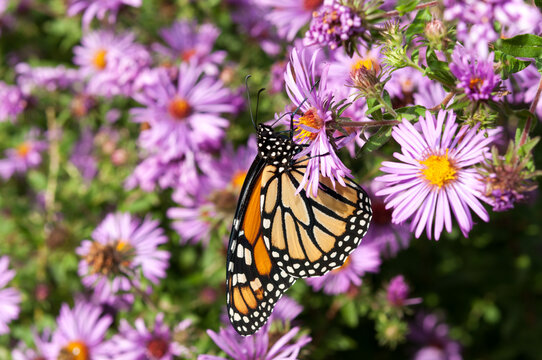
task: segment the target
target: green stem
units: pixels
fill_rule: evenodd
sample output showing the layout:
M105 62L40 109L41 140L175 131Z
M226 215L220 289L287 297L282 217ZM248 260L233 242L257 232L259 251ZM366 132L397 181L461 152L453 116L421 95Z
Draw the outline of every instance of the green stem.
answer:
M390 104L389 104L382 98L381 94L377 94L376 98L381 105L395 118L397 118L397 114Z

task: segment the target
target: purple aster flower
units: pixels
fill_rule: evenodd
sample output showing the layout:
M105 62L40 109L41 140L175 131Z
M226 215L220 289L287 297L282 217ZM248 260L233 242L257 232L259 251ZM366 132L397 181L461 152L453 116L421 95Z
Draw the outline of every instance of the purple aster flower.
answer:
M531 64L523 70L512 75L506 82L506 88L513 93L506 98L513 103L531 104L536 94L538 86L540 81L541 75L533 64ZM536 113L541 121L542 119L542 101L539 101L537 105Z
M408 299L408 297L410 290L402 275L399 275L392 278L387 288L387 292L386 297L388 301L391 305L400 307L409 305L418 304L422 302L422 298L412 298Z
M90 129L83 129L81 137L74 146L70 159L73 165L78 169L82 176L87 182L92 180L97 175L97 163L95 157L93 156L94 144L94 136Z
M47 359L56 359L70 357L82 359L105 360L109 359L109 353L107 352L108 344L104 339L106 333L113 321L111 317L107 315L103 315L100 307L77 300L72 310L66 303L62 305L57 321L57 330L53 333L51 342L46 344L43 355Z
M448 360L462 360L460 344L449 337L449 329L447 325L439 320L435 314L428 314L421 312L416 315L414 322L410 324L408 339L421 347L414 356L414 360L433 360L437 359Z
M0 258L0 307L2 310L0 313L0 335L5 334L9 332L8 324L12 321L18 318L19 312L20 310L19 305L21 301L21 297L19 291L13 288L6 288L7 284L15 277L15 271L8 269L9 263L9 258L5 255Z
M185 62L191 61L198 65L203 67L205 73L215 76L218 72L218 65L221 65L226 55L226 51L212 51L216 39L220 33L217 27L211 24L198 25L195 21L185 21L181 20L176 22L169 28L164 28L159 31L161 36L168 46L157 43L153 44L153 50L167 57L172 61L181 60Z
M464 44L467 49L475 51L480 57L485 58L488 54L488 43L496 40L500 37L494 26L495 22L499 22L502 26L501 31L512 36L522 33L532 33L539 27L542 20L541 14L536 7L530 6L522 0L502 0L488 1L466 0L445 0L443 3L445 9L444 16L445 20L457 20L457 37Z
M302 348L311 341L310 337L306 335L297 336L301 328L297 326L289 330L269 332L273 327L273 323L278 321L283 323L283 327L297 316L302 309L297 303L287 297L283 297L278 301L274 312L271 316L269 321L256 333L252 336L244 337L238 334L226 318L227 327L220 329L218 334L211 330L207 330L208 334L215 343L227 354L228 358L210 355L202 355L198 356L198 360L225 360L229 359L238 360L248 360L259 359L266 360L277 359L292 360L297 359Z
M450 70L459 81L458 86L463 89L468 98L475 101L482 100L495 100L497 97L491 94L500 81L500 78L494 73L493 64L494 53L491 53L487 59L478 58L466 52L464 48L457 44L452 55L452 63L450 63Z
M277 55L281 50L281 41L271 23L265 19L267 12L259 3L258 5L259 0L228 0L227 2L234 7L230 10L231 16L233 21L238 24L242 31L246 33L249 37L258 41L263 51L270 55Z
M364 47L359 47L354 55L351 58L342 48L332 53L332 57L329 62L328 82L328 86L341 93L347 92L349 95L355 92L348 86L350 81L350 75L353 70L363 67L370 69L375 68L377 73L380 71L382 57L379 48L368 49Z
M256 4L268 9L266 19L270 21L277 28L277 32L280 37L290 41L292 41L300 29L307 24L310 20L314 11L318 10L324 1L322 0L253 0Z
M44 356L47 350L47 347L51 340L51 334L47 328L41 336L37 332L33 331L34 348L29 348L23 342L19 343L17 347L11 353L13 360L46 360Z
M139 318L135 320L135 329L125 319L121 319L119 327L119 333L112 338L111 343L110 354L114 359L123 360L172 360L178 356L189 357L191 354L191 350L179 343L175 341L175 334L164 322L164 315L161 313L156 316L153 329L146 328L143 318ZM174 332L184 331L191 323L188 319L178 325Z
M36 139L38 134L37 130L33 129L26 136L27 139L14 148L8 149L5 151L6 157L5 159L0 159L0 178L9 179L14 174L21 174L26 173L29 169L34 168L40 165L42 160L42 156L41 153L48 147L47 142Z
M357 249L352 252L342 266L333 270L325 275L320 277L316 277L306 278L305 281L316 291L323 289L324 293L331 295L345 293L349 290L351 286L358 287L362 284L362 277L365 273L370 272L374 273L378 272L381 262L380 253L377 247L372 245L367 245L361 244Z
M366 187L370 196L373 213L369 229L363 240L365 245L375 245L379 250L382 255L390 257L395 256L400 250L408 247L412 235L406 223L396 224L392 223L392 211L386 208L382 197L377 196L374 194L385 187L382 182L373 181Z
M303 115L294 115L294 123L296 127L294 141L309 145L297 155L298 159L308 154L309 158L306 171L297 192L305 188L307 194L316 196L321 175L329 178L334 186L337 180L343 187L345 184L343 178L351 175L350 171L338 158L327 134L326 123L333 120L330 108L332 100L332 94L327 85L327 66L323 72L316 88L316 62L318 51L313 53L308 63L306 50L299 52L294 48L290 56L290 61L285 74L286 90L294 106L299 107Z
M128 213L117 213L107 215L100 225L92 233L92 240L84 240L76 251L82 258L79 264L78 272L82 279L83 284L88 287L101 286L103 282L107 282L111 288L111 293L128 292L135 286L139 286L139 277L141 276L155 284L166 275L166 270L168 266L169 252L157 249L158 245L166 243L167 239L157 221L153 221L148 218L140 221Z
M20 63L15 66L15 70L17 74L17 82L23 92L27 94L31 93L34 88L42 88L50 92L67 89L80 82L81 78L78 70L66 68L65 66L61 65L54 67L32 67L25 63Z
M181 238L181 243L197 243L202 242L206 245L209 240L209 231L218 225L231 223L235 210L234 206L239 195L246 176L253 160L257 153L257 146L255 137L251 137L246 147L241 147L236 151L230 146L223 151L219 160L211 163L205 177L200 178L196 193L189 196L175 196L176 200L180 206L169 209L167 213L168 217L174 220L172 226L179 234Z
M122 6L126 5L127 6L140 7L142 3L142 0L71 0L70 5L67 12L68 16L73 16L78 13L83 12L82 24L87 29L95 16L98 20L104 20L108 13L107 20L110 23L114 23L118 12Z
M127 33L116 35L110 31L103 30L87 33L82 40L82 45L74 48L74 63L80 66L81 77L88 79L87 94L111 97L117 95L132 96L134 82L144 68L150 64L150 55L143 46L134 42L135 37L133 33Z
M17 117L25 108L27 103L23 94L20 88L16 86L12 86L8 85L2 81L0 81L0 122L3 122L7 120L14 121Z
M362 19L349 7L336 2L332 2L328 4L325 3L320 9L313 12L313 17L309 29L305 35L304 41L306 45L319 44L323 46L327 46L332 50L334 50L346 42L352 37L360 34L366 30L362 26Z
M377 192L376 196L385 196L386 208L393 208L392 219L393 223L400 223L412 217L411 228L419 238L425 226L427 235L430 239L433 233L437 241L444 227L449 233L452 228L451 208L464 235L467 236L474 223L469 209L471 209L483 220L488 221L490 217L478 199L483 199L483 185L480 181L480 176L474 166L482 162L488 154L488 146L495 137L479 131L479 125L472 128L465 126L458 130L455 113L441 110L436 118L427 110L425 118L420 116L418 129L405 120L394 128L392 135L401 147L402 152L393 154L400 162L383 161L381 171L388 174L374 179L385 184L383 189Z
M173 82L164 69L156 69L146 72L140 76L137 86L142 90L133 97L146 107L136 108L131 111L134 121L148 124L151 128L142 132L140 136L140 145L146 150L159 153L163 161L168 161L188 152L204 149L218 149L226 128L230 122L222 114L235 112L237 108L233 102L234 97L230 90L225 87L221 81L209 76L203 75L203 69L191 63L182 63L179 68L179 73L177 81Z
M269 90L271 94L282 92L284 89L284 74L286 71L287 62L283 61L277 61L271 66L270 81L270 85Z

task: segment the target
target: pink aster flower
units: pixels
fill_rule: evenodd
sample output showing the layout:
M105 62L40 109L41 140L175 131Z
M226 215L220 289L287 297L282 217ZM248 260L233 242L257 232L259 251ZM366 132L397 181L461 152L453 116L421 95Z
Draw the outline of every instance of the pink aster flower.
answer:
M413 358L415 360L432 360L436 359L457 360L462 360L460 344L456 341L452 340L449 335L449 328L437 315L421 312L416 315L414 322L410 324L408 339L420 346Z
M62 305L57 321L57 330L53 333L51 342L47 344L44 350L44 355L46 359L56 359L70 357L85 359L101 360L105 360L109 359L108 344L105 340L105 334L114 320L108 315L103 315L100 307L77 300L72 310L66 303Z
M438 240L444 227L449 233L452 229L452 210L465 237L473 226L473 221L470 210L474 211L484 222L489 220L488 214L478 199L483 199L483 184L479 181L480 176L474 166L483 161L489 150L488 146L495 137L478 130L478 126L471 128L465 125L459 129L454 112L441 110L436 118L427 110L425 118L421 116L418 129L405 120L394 128L392 135L401 147L402 152L393 154L400 162L383 161L381 171L388 173L374 180L384 183L384 188L375 194L379 196L385 196L386 208L393 208L392 219L395 224L411 219L411 231L415 231L415 236L419 237L425 227L428 238L433 236Z
M225 320L228 324L226 328L221 328L218 333L211 330L206 331L210 338L226 353L228 357L224 357L209 355L202 355L198 356L198 360L250 360L257 359L268 360L277 359L292 360L297 359L302 348L311 341L310 337L306 335L297 336L301 328L297 326L285 331L269 331L273 327L273 323L280 322L283 328L295 318L301 312L302 308L294 301L284 296L278 301L274 312L271 316L269 320L258 332L251 336L243 337L237 333L226 318Z
M388 257L395 256L399 251L408 247L412 236L409 225L405 223L395 224L392 221L392 211L386 208L383 198L374 194L385 187L382 182L372 181L366 188L371 199L371 205L373 213L369 229L363 240L366 245L370 244L377 247L382 255Z
M336 181L343 185L345 184L343 178L350 175L350 170L341 162L328 138L326 124L333 120L330 108L333 96L327 85L327 73L328 67L324 68L318 85L314 87L316 83L316 70L318 51L314 52L307 62L308 53L303 49L300 54L294 47L290 56L290 61L285 74L286 90L294 106L299 107L303 115L294 115L294 122L296 129L294 138L296 142L309 145L298 154L298 158L306 155L310 158L308 162L306 171L297 192L305 188L307 194L316 196L321 175L329 178L334 186Z
M203 242L206 246L210 237L209 234L212 228L218 225L231 223L235 209L235 201L239 196L244 181L248 171L257 152L256 138L251 136L246 147L241 147L235 150L230 146L223 151L219 160L212 163L208 171L204 171L207 176L201 178L196 193L189 196L174 196L179 206L169 209L166 215L173 220L172 227L180 234L182 244Z
M457 45L452 55L452 61L450 64L450 70L455 77L459 80L458 86L463 89L468 98L475 101L482 100L494 100L497 98L492 93L500 81L499 76L495 74L493 67L494 52L490 54L487 59L475 56L466 51L462 46Z
M8 324L17 318L20 310L19 305L21 301L21 297L19 291L13 288L6 287L9 282L13 279L16 271L8 269L9 263L9 258L5 255L0 258L0 309L2 309L0 312L0 335L5 334L9 332Z
M4 81L0 81L0 122L3 122L7 120L14 121L19 114L23 112L25 108L27 103L24 95L20 88L16 86L7 85Z
M308 24L314 11L318 10L325 0L254 0L256 4L269 9L267 13L266 19L275 25L279 36L289 41L292 41L300 29L307 24Z
M82 258L79 264L78 272L82 279L83 284L88 287L102 286L104 282L109 284L112 295L121 292L128 292L135 286L139 286L141 276L155 284L166 275L166 270L168 266L169 252L157 249L158 245L166 243L167 239L157 221L153 221L148 218L140 221L128 213L117 213L107 215L100 225L92 233L92 240L84 240L76 251Z
M28 94L36 88L42 88L50 92L67 89L78 83L80 83L81 77L78 70L64 67L66 66L61 65L54 67L32 67L28 64L24 63L20 63L15 66L15 70L17 74L17 82L24 93Z
M135 35L131 33L125 33L117 35L110 31L101 30L85 34L80 45L74 48L74 63L79 66L82 77L88 79L87 93L109 97L117 95L132 96L134 82L144 68L150 64L150 55L142 45L135 43Z
M361 244L357 249L353 251L342 266L333 270L325 275L320 277L316 277L306 278L305 281L316 291L323 289L324 293L329 295L333 295L347 292L351 286L358 287L362 284L362 278L365 273L369 272L374 273L378 272L381 262L380 253L377 247L372 245L367 245Z
M422 302L422 298L413 298L407 299L410 291L408 284L404 281L404 277L402 275L398 275L391 279L386 291L386 297L389 303L393 306L404 306L418 304Z
M45 329L42 335L41 335L34 331L32 331L33 335L33 347L29 347L24 343L19 343L15 349L11 353L13 360L43 360L45 359L44 355L47 351L47 347L51 340L51 334L49 329Z
M203 69L192 63L182 63L179 68L179 73L177 81L172 81L165 69L155 69L144 73L138 80L138 87L141 91L133 97L146 107L136 108L131 111L134 121L147 124L151 128L141 133L140 143L143 148L152 152L158 152L164 162L176 158L188 152L203 149L218 149L222 138L229 123L224 114L235 112L237 108L233 101L234 97L230 90L225 87L221 81L203 74Z
M215 76L218 72L218 65L221 65L226 55L226 51L212 51L216 39L221 32L214 25L210 24L199 25L194 21L179 20L175 22L171 27L161 29L160 34L162 38L167 44L167 46L157 43L153 44L153 50L167 57L172 61L180 60L186 62L191 61L203 67L205 73Z
M41 164L42 160L42 156L41 154L48 146L46 141L38 140L37 139L38 132L34 129L27 134L27 139L14 148L8 149L5 151L6 157L5 159L0 159L0 178L9 179L14 174L24 174L30 169L35 168Z
M119 334L114 336L111 341L110 356L115 359L120 360L171 360L179 356L187 359L191 354L191 350L174 340L175 333L181 331L185 331L191 323L188 319L178 325L173 333L168 325L164 323L164 315L161 313L156 316L153 328L147 328L142 318L135 319L135 327L132 327L125 319L121 319L119 327Z
M68 16L73 16L83 11L82 23L84 28L88 28L94 17L103 21L108 13L107 19L109 23L115 23L117 14L121 7L125 5L127 6L140 7L142 3L142 0L71 0L70 5L67 12Z

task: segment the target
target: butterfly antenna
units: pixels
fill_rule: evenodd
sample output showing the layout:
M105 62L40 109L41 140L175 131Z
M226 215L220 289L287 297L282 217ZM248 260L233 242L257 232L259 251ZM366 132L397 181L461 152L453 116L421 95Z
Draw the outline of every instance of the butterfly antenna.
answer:
M260 96L263 91L265 91L265 88L260 88L257 94L257 98L256 111L255 123L258 124L258 120L259 106L259 102Z
M290 139L294 138L293 137L293 120L294 116L299 110L303 104L307 101L308 97L305 97L303 100L295 110L291 113L290 124ZM312 93L312 92L319 83L320 81L320 79L319 78L311 88L310 93Z
M254 127L256 130L256 123L255 123L251 107L250 93L248 83L248 81L251 76L252 75L247 75L245 78L245 85L247 97L248 106L249 110L250 117Z

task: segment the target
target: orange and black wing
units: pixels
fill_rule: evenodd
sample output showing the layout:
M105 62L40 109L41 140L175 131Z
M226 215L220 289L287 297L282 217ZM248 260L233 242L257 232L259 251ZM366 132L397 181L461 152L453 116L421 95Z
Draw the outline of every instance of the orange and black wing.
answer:
M337 183L334 189L328 177L320 177L318 197L308 197L303 190L297 196L295 193L305 173L307 158L299 160L290 170L280 172L276 166L266 165L262 171L262 197L263 201L261 214L262 218L262 230L264 241L269 243L269 251L273 262L293 277L305 277L320 276L335 268L342 266L351 252L357 247L368 229L372 214L370 199L363 189L351 180L345 179L346 187Z
M295 279L290 276L273 261L263 240L261 224L261 198L262 170L265 165L265 161L257 158L250 169L243 187L234 219L233 228L228 245L227 268L227 307L228 315L233 326L239 334L246 336L254 333L266 323L276 303L287 289L294 283Z

